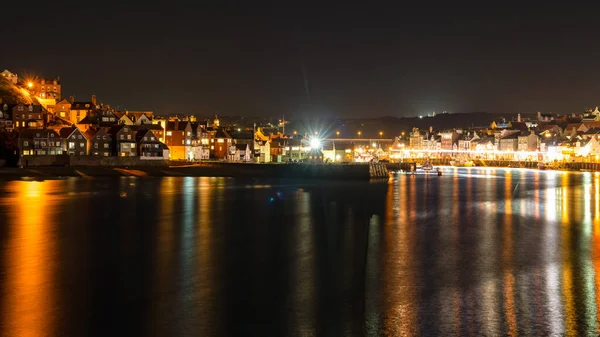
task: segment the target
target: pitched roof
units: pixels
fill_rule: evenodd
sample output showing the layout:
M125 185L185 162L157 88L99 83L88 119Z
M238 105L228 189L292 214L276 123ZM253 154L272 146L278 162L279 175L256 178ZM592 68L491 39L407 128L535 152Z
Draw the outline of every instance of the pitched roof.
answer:
M231 137L225 130L221 129L219 129L216 134L215 137L216 138L231 138Z
M88 115L86 116L82 119L82 120L77 123L78 124L93 124L89 115Z
M77 128L73 127L64 127L66 128L61 128L59 132L61 138L65 139L69 137L75 130L79 130Z
M249 144L235 144L236 149L245 151L249 148L248 145Z

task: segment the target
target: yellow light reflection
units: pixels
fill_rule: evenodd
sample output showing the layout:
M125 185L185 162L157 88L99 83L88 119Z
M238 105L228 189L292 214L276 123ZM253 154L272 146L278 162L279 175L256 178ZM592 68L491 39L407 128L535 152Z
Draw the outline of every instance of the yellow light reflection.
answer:
M514 286L515 278L513 271L514 264L512 255L513 251L512 214L512 182L510 170L505 170L505 183L504 196L505 200L504 221L503 252L502 256L503 264L505 267L503 280L504 282L504 289L503 293L505 306L505 318L507 322L509 331L507 333L511 336L517 336L517 325L515 303L515 297L514 299L515 290Z
M382 260L386 262L381 269L383 285L386 296L383 300L385 305L383 323L383 330L390 335L397 335L412 336L416 334L416 315L417 311L414 280L415 278L413 265L414 261L414 225L416 218L411 210L416 177L404 176L399 178L399 184L398 188L399 194L397 203L399 210L394 223L390 223L391 229L396 235L397 240L385 240L383 251L385 256Z
M19 336L40 336L47 335L51 328L50 324L56 303L53 279L56 267L56 246L54 229L55 221L52 217L53 211L63 198L57 194L50 193L59 190L64 181L27 182L19 181L7 182L6 189L9 193L1 198L0 202L14 205L11 211L7 215L7 228L11 229L11 235L8 241L6 268L7 274L5 298L3 302L4 306L1 326Z

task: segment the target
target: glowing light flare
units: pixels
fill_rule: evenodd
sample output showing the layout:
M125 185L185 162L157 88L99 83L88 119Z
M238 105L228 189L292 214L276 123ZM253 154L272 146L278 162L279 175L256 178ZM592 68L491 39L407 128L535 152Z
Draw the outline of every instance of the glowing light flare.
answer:
M315 137L310 140L310 148L313 149L319 149L321 146L321 140Z

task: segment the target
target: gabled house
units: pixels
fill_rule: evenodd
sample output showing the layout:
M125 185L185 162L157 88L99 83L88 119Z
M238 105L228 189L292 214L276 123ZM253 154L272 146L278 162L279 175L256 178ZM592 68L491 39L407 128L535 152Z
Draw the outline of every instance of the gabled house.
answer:
M89 147L89 154L95 156L111 156L113 152L113 143L112 139L108 134L106 128L89 128L85 133L86 138L88 139Z
M263 163L271 162L270 147L270 142L267 140L256 140L255 138L254 145L254 151L253 155L256 162Z
M251 155L250 146L247 144L235 144L235 150L234 161L250 162L252 160Z
M109 129L108 133L113 143L113 149L114 153L118 156L124 157L129 156L137 156L137 149L136 151L137 143L135 137L135 133L131 126L120 124L122 125L115 125Z
M536 151L538 148L539 144L539 138L532 129L528 134L522 134L518 135L518 151Z
M95 96L93 96L92 101L86 102L73 102L71 106L70 115L70 120L73 124L77 124L87 116L94 114L96 112L96 108Z
M13 107L12 111L13 127L18 128L25 129L23 128L42 129L44 126L44 116L41 105L28 105L18 104Z
M136 135L136 139L138 151L139 155L141 159L146 159L150 160L157 159L168 159L168 153L166 158L163 157L163 148L162 144L158 138L151 130L146 129L144 130L139 130Z
M519 133L506 133L505 135L501 136L499 150L502 151L516 151L518 147L518 137Z
M71 121L70 115L71 107L71 102L65 99L63 99L55 104L54 111L55 115L59 116L61 118Z
M61 155L63 152L63 143L62 139L58 133L51 129L24 129L19 133L18 142L19 153L21 156L34 155Z
M120 124L129 125L134 125L134 123L130 117L128 115L124 114L118 119L118 123Z
M63 152L69 155L88 155L88 143L87 139L83 133L79 129L75 127L66 127L61 129L60 129L59 133L62 139L63 143Z
M233 144L233 140L231 136L226 131L222 129L218 129L214 137L213 141L214 141L211 147L211 151L214 157L218 159L226 159L228 154L229 149Z
M166 123L165 138L165 143L169 149L171 159L185 160L191 156L187 153L191 152L192 128L189 121L171 120Z

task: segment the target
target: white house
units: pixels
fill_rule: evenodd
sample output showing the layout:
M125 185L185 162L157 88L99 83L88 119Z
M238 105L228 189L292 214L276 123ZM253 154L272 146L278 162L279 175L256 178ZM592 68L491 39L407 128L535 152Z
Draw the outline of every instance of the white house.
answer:
M191 155L189 159L193 161L198 160L206 160L210 159L210 151L208 147L206 146L192 146L190 152L187 152Z
M252 160L250 148L248 144L237 144L235 145L236 151L234 157L234 161L250 162Z
M536 151L538 148L538 136L534 133L533 129L529 135L519 135L518 138L518 151Z
M597 137L591 137L587 142L583 141L578 141L575 150L575 155L580 156L586 157L587 156L593 156L600 155L600 144L596 138Z
M256 162L262 163L266 163L271 161L270 146L270 142L267 140L256 140L255 138L254 145L254 157Z

